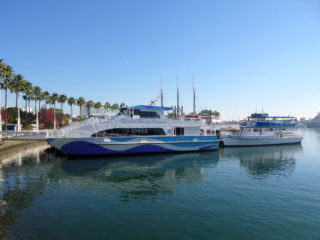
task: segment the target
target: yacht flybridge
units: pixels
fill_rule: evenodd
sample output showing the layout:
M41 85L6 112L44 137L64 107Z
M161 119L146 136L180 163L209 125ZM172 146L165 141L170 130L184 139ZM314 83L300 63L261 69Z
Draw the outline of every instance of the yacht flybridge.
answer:
M216 135L207 135L203 130L205 127L201 121L187 121L176 119L170 119L166 117L165 113L173 110L173 108L141 105L126 108L122 108L116 116L100 115L91 116L86 120L78 123L74 123L55 132L47 138L49 144L61 152L66 155L94 155L117 154L145 153L164 152L199 151L208 150L215 150L219 148L219 141Z
M244 121L240 122L240 131L227 133L222 135L224 146L254 146L269 145L292 144L301 144L303 137L293 131L296 125L297 120L293 117L281 116L270 116L266 113L254 113Z

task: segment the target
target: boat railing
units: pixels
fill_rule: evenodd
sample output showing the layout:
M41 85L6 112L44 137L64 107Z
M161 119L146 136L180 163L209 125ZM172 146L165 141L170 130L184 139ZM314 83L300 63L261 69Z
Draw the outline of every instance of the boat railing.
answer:
M94 125L104 122L109 120L111 118L96 118L92 117L80 122L74 122L67 126L60 129L50 131L49 133L48 131L47 137L64 137L62 136L68 137L72 132L72 135L75 135L75 131L78 133L76 134L80 136L87 133L88 133L88 131L92 129Z
M247 132L243 133L239 132L226 132L225 135L236 137L255 137L259 137L259 138L276 136L279 137L284 137L288 138L293 137L297 137L301 136L300 134L293 132L284 132L278 131L280 132L265 132L261 133L257 132Z

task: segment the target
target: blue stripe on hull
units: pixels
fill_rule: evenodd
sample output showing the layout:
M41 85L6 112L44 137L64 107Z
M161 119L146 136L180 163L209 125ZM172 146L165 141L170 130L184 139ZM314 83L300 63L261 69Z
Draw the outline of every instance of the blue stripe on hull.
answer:
M108 149L107 145L102 146L100 145L85 141L73 141L62 146L60 150L63 154L68 155L98 155L119 154L142 153L159 153L163 152L196 151L215 150L219 148L219 142L217 141L203 143L199 142L173 143L169 145L172 146L172 150L170 147L164 147L156 145L150 144L145 144L138 146L134 146L126 150L119 151ZM183 150L179 150L173 149L177 147L183 148Z

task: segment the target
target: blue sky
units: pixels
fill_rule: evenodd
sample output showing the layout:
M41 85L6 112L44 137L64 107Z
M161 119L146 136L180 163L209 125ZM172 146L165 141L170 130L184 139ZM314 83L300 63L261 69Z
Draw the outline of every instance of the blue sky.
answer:
M17 0L0 0L1 21L0 44L0 57L28 80L46 90L75 97L81 96L94 101L124 102L130 105L147 104L158 96L160 91L160 76L162 76L166 105L174 105L176 100L176 75L179 79L181 101L186 111L192 111L192 76L194 72L197 97L197 109L209 108L220 111L223 119L241 119L258 109L274 114L313 117L320 109L320 5L317 1L274 0L258 1L171 1L132 1L57 0L53 1ZM14 104L13 94L10 98L10 104Z

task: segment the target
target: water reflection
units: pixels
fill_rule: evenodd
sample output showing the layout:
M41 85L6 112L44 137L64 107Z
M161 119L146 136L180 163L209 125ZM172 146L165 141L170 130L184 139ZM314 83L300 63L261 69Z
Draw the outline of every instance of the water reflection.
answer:
M218 152L179 154L167 154L140 156L134 156L82 159L69 159L65 157L60 157L44 152L45 146L39 146L41 147L29 148L24 151L14 152L9 155L6 159L2 159L0 167L0 238L4 238L6 229L14 223L19 215L20 211L31 206L34 201L42 195L54 191L62 191L68 187L75 189L80 188L90 194L98 194L102 196L108 197L116 195L120 195L120 200L127 201L134 199L142 199L147 198L158 199L164 194L172 192L174 184L190 183L203 180L205 176L204 168L216 166L219 158Z
M87 188L96 193L98 192L107 195L115 191L119 192L122 200L126 200L153 197L151 198L156 198L162 194L172 192L172 185L186 182L190 183L204 179L205 175L204 168L216 166L219 158L218 152L209 152L207 153L171 154L150 155L142 156L134 156L116 157L104 159L99 158L74 160L63 161L60 166L53 169L50 174L63 180L65 184L77 184Z
M262 177L265 176L269 176L278 174L283 175L290 175L295 168L296 155L304 150L301 145L284 145L282 146L259 147L245 148L226 148L221 151L223 159L236 159L240 161L240 166L245 167L250 175Z
M261 177L280 175L290 175L295 168L296 157L303 150L300 145L286 146L245 148L229 148L218 151L197 153L124 156L100 158L72 159L56 156L43 151L45 146L38 147L12 153L2 160L0 166L0 238L6 238L6 234L19 235L17 231L22 231L21 235L26 236L22 230L19 216L23 215L25 210L31 209L42 202L45 197L49 198L53 196L62 196L60 201L69 200L60 204L67 204L71 201L81 199L84 203L89 202L93 199L108 201L132 201L151 200L155 202L165 199L170 195L174 195L185 186L210 180L205 176L208 172L216 177L220 183L224 181L223 176L238 177L234 173L234 164L240 162L240 167L245 169L250 176ZM232 172L229 176L230 167L232 167ZM215 171L225 173L219 175ZM215 167L222 162L219 168ZM32 235L26 238L32 239Z
M1 154L0 159L0 238L3 238L5 229L12 224L18 216L19 211L30 206L35 198L42 192L46 185L46 176L50 166L41 164L39 163L47 160L47 155L42 151L48 146L45 144L38 144L40 145L33 148L27 147L19 147Z

